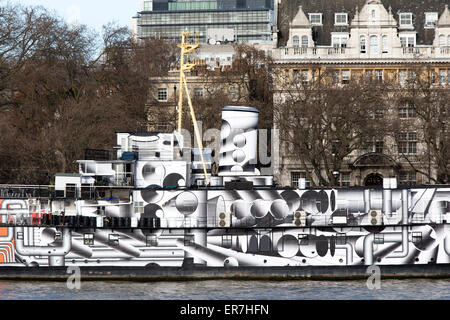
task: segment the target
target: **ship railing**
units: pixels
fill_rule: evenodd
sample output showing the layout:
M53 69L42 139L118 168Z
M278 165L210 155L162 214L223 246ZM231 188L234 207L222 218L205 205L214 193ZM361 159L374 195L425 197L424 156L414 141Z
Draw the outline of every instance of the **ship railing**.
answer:
M6 199L15 198L46 198L51 196L52 192L54 192L54 186L46 185L6 185L2 184L4 185L0 185L0 198L8 198Z

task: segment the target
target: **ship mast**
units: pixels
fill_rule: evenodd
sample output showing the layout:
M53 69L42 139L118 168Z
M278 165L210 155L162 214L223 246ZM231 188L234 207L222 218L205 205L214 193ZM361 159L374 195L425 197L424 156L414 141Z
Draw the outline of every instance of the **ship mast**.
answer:
M177 46L181 49L180 62L179 90L178 113L178 131L181 135L182 124L183 106L183 92L185 92L190 110L191 119L194 127L195 135L199 149L202 164L206 182L206 185L209 186L209 180L203 154L203 146L198 127L194 110L187 85L187 81L186 77L185 72L193 69L196 65L195 60L191 58L189 59L190 55L186 58L185 56L191 53L199 47L198 39L195 35L193 39L189 39L189 32L182 32L182 44Z

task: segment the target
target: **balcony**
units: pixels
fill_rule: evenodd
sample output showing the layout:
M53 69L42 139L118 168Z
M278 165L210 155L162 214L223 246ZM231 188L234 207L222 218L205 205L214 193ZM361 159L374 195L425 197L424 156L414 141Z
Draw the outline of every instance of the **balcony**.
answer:
M450 46L437 47L427 46L405 47L398 47L390 48L385 52L380 52L375 54L367 52L363 53L360 52L360 48L350 47L341 47L320 46L316 47L287 47L281 48L274 55L275 59L331 59L335 58L366 59L397 59L395 58L404 59L442 58L450 58Z
M343 47L287 47L282 49L281 58L308 58L331 57L337 57L335 56L341 57L345 55L347 48Z

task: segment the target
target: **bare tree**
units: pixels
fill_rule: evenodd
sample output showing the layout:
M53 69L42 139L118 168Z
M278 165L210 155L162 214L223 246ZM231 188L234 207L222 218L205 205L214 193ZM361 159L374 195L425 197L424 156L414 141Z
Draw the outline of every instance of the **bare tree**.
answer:
M334 71L327 71L319 72L311 78L308 74L301 74L300 70L294 73L292 82L286 78L281 83L283 87L280 94L285 97L274 105L275 122L280 131L281 147L285 147L284 155L292 158L299 162L306 171L308 180L314 185L327 186L338 185L337 176L333 174L341 169L349 156L363 149L369 140L382 139L387 129L384 118L386 107L379 99L385 87L381 84L368 81L362 78L354 78L345 84L335 82Z
M399 117L395 121L393 135L397 144L399 153L409 164L412 170L426 176L430 182L446 184L450 181L450 122L449 118L450 110L450 90L447 85L446 72L441 75L433 68L427 67L418 67L409 69L407 74L405 69L404 75L397 87L397 93L396 105L399 110ZM414 135L413 140L410 135Z
M43 8L27 8L8 5L0 8L0 25L9 27L0 31L0 106L2 113L0 120L0 183L48 183L50 176L57 172L73 172L77 170L76 160L82 158L84 148L108 148L114 143L116 131L137 130L145 125L148 116L149 76L165 73L176 58L173 48L155 39L135 43L125 28L109 25L105 27L102 48L99 56L95 43L95 34L83 26L70 26L58 18L53 16Z

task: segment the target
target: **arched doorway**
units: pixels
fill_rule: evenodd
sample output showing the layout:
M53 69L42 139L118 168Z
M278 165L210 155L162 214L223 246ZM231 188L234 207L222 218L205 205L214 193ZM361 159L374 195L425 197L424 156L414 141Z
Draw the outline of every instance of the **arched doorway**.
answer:
M383 178L380 174L374 173L367 175L366 178L364 180L364 185L367 186L378 186L383 184Z

